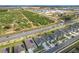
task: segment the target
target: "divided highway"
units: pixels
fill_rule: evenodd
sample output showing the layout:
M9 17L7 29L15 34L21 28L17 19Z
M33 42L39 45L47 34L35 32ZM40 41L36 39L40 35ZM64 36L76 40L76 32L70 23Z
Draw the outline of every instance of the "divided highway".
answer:
M31 30L29 31L25 31L20 33L8 35L7 37L7 35L0 37L0 43L3 42L15 39L19 38L30 35L38 33L45 32L50 30L54 30L62 28L66 26L67 25L71 25L79 21L74 21L72 22L71 20L71 22L64 24L63 25L59 23L60 24L57 24L53 25L40 28Z

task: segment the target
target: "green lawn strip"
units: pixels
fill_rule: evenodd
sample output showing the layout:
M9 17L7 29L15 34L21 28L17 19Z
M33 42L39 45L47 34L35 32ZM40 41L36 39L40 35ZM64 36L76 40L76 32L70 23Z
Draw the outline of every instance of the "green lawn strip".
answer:
M34 52L37 52L45 48L41 45L39 47L34 50Z
M1 45L0 44L0 49L10 47L16 46L17 44L21 44L22 43L22 39L21 41L17 41L16 43L16 39L15 41L11 42L13 43L9 42L0 43Z
M59 40L62 40L66 38L67 37L62 36L64 37L59 38Z

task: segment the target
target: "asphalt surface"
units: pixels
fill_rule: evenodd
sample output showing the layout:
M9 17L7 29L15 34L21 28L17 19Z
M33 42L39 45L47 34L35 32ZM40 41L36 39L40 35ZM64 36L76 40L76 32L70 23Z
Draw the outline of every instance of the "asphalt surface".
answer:
M15 39L15 41L18 37L19 38L30 35L42 32L48 31L54 29L58 27L58 28L64 26L59 24L61 23L57 24L45 27L37 29L34 29L30 31L23 32L15 34L13 34L6 36L8 35L0 37L0 43L3 42ZM77 22L71 22L73 21L70 22L63 25L69 25L75 23Z

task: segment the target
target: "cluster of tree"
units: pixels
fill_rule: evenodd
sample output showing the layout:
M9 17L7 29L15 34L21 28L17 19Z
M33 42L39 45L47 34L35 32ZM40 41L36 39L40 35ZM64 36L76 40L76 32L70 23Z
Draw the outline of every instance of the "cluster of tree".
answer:
M59 16L61 20L67 21L75 19L75 14L60 14Z

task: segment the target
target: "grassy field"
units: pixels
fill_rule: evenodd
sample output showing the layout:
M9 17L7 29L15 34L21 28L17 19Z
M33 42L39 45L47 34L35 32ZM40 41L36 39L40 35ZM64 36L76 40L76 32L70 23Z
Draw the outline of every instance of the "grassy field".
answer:
M55 21L52 21L45 17L35 13L27 11L28 10L23 10L17 9L19 10L14 9L10 9L6 10L8 9L2 9L4 10L0 9L0 35L13 33L19 31L32 29L34 26L38 27L43 25L47 25L52 23Z
M25 11L25 10L21 12L31 21L36 25L38 26L41 25L46 25L50 23L53 23L55 21L52 21L45 17L41 15L28 11Z

